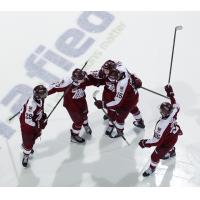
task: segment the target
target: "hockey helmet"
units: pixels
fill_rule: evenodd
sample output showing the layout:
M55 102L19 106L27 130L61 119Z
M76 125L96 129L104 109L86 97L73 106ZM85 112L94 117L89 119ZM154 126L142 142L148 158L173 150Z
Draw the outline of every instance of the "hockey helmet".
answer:
M168 102L163 102L160 106L160 115L161 113L162 117L164 117L164 118L169 116L171 113L173 109L172 104L171 104Z
M47 88L45 86L41 85L37 85L33 90L33 95L36 100L43 99L45 99L47 97L48 93Z
M120 71L114 68L109 72L108 77L109 81L113 82L117 82L119 80L120 76Z
M72 80L74 81L83 80L85 77L86 73L82 70L77 68L78 69L75 69L72 73Z
M111 60L108 60L103 64L102 69L113 70L111 69L116 68L116 63L115 62Z

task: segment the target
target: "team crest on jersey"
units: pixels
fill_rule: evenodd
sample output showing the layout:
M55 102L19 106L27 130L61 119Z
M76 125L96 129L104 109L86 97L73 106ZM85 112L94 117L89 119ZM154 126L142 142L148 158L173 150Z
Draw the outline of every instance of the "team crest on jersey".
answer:
M161 137L159 133L155 132L154 135L154 136L156 139L160 139L160 137Z
M109 82L106 82L107 87L110 91L115 92L115 85Z
M73 97L71 98L75 99L78 99L83 97L85 93L83 89L74 89L73 88L72 93L74 93Z
M123 92L124 88L125 87L120 86L120 92Z
M159 127L157 129L157 133L160 133L162 129Z
M33 108L32 106L29 106L28 109L29 112L31 112Z

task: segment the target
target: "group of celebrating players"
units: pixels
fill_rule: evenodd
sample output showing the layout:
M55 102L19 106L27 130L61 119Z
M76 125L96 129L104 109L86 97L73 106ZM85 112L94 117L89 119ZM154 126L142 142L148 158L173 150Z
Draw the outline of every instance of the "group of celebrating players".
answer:
M36 139L41 135L41 131L46 127L48 119L46 114L44 112L44 101L47 96L59 92L63 92L64 96L63 105L67 110L72 121L71 134L71 141L78 143L85 143L85 139L79 135L82 126L87 134L92 135L92 130L88 122L88 107L86 99L85 88L89 86L95 86L97 87L104 86L103 92L101 100L96 100L94 103L97 108L106 110L106 115L104 115L104 120L108 120L108 126L105 132L106 135L112 138L124 137L124 123L129 113L131 113L134 118L133 125L144 130L145 126L144 121L137 105L139 100L139 96L138 89L142 87L142 81L134 74L130 73L120 61L107 60L98 71L93 71L88 74L82 69L75 69L72 73L71 77L67 77L64 79L47 87L40 85L36 86L33 90L33 96L29 98L23 107L20 113L20 121L22 137L23 156L22 163L24 167L28 167L29 156L34 153L33 147ZM179 135L182 135L182 131L176 121L179 110L180 109L175 99L173 90L171 85L166 85L165 90L170 101L171 102L163 102L160 106L160 111L161 117L156 124L153 137L152 139L144 139L140 140L139 145L142 148L155 146L156 147L151 156L151 162L149 167L143 174L144 177L148 176L154 172L161 158L162 159L167 159L176 156L175 145Z

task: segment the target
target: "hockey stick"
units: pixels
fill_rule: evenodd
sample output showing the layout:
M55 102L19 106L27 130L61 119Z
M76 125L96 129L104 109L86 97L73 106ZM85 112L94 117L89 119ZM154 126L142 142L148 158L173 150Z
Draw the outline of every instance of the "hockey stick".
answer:
M174 54L175 43L176 37L176 33L178 30L182 30L184 28L181 26L176 26L175 28L173 42L172 52L171 57L170 68L168 82L168 86L170 83L172 69L172 66Z
M60 102L64 97L67 92L69 91L70 87L64 91L64 93L58 101L49 114L48 113L47 120L48 120L51 115L56 108ZM81 69L82 71L84 69L88 62L88 60L87 60Z
M109 120L116 129L118 128L116 126L111 119L109 117L104 109L103 108L101 109L104 113L105 114L106 114ZM97 100L96 96L99 91L100 90L96 90L93 94L93 98L96 102ZM128 142L124 136L125 135L121 135L121 136L123 139L127 144L128 145L130 145L130 143Z
M9 121L9 122L13 119L18 115L20 114L20 111L19 111L7 120Z
M150 92L163 97L168 99L170 98L166 96L156 92L152 90L148 89L144 87L140 87L143 89Z
M163 97L169 99L168 97L161 94L152 90L148 89L144 87L140 87L140 88L155 94ZM127 69L127 71L131 79L131 75L132 75ZM135 76L133 73L133 77L135 83ZM139 89L139 88L138 87L138 89Z
M47 120L49 118L55 109L63 98L68 90L67 89L64 93L53 108L47 117ZM18 115L20 114L20 111L18 112L8 119L9 122L13 119ZM88 60L87 60L81 69L82 71L84 69L88 62Z

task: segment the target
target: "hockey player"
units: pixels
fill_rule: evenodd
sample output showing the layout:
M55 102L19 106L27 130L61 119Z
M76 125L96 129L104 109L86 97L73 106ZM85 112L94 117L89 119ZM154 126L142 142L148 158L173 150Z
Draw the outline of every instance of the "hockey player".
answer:
M109 125L106 131L106 135L107 135L113 138L119 137L123 135L124 126L124 122L129 113L135 113L139 111L136 105L137 105L138 99L138 94L133 87L132 82L132 78L131 80L130 76L124 76L126 75L115 68L111 68L113 69L109 69L109 73L106 79L105 80L105 85L103 97L103 101L99 100L95 102L95 104L99 109L104 108L106 108L108 112L109 121ZM117 128L117 135L113 136L112 134L114 127L113 123L114 123L116 128Z
M154 151L151 156L151 162L149 167L143 174L144 177L151 175L155 170L157 165L158 165L160 159L167 159L176 156L175 147L174 147L178 139L178 136L183 134L179 126L176 121L177 119L177 115L180 109L174 97L174 93L172 87L168 85L164 87L167 94L171 101L171 103L165 102L160 105L160 109L161 117L157 123L156 124L153 138L151 139L142 139L139 143L140 147L142 148L155 146L156 147Z
M145 128L144 122L141 115L137 105L139 98L139 94L137 89L141 87L142 83L140 79L135 76L134 74L130 74L127 69L123 66L121 62L116 62L111 60L107 60L103 65L99 71L94 71L94 72L90 74L95 78L99 80L100 84L101 85L105 85L103 91L102 100L105 104L108 103L114 99L116 95L116 82L111 81L108 77L109 74L113 69L117 69L120 73L120 78L126 80L124 79L129 80L129 85L133 86L132 87L132 91L134 92L134 98L132 98L132 103L134 108L130 111L136 120L132 123L137 127L141 128ZM107 108L107 115L111 120L116 114L116 110ZM109 135L112 133L114 127L111 121L109 121L109 125L106 131L106 134ZM104 115L104 119L107 119L106 115L105 117Z
M44 112L44 100L47 96L47 89L42 85L37 85L33 90L33 96L27 100L27 101L24 105L20 113L20 118L19 116L21 128L22 138L23 144L22 142L23 154L22 165L27 168L29 157L29 155L34 153L33 146L35 144L35 140L41 135L41 130L45 128L47 124L47 117L45 113Z
M80 131L82 127L83 126L87 134L91 135L92 131L88 123L88 118L87 116L88 112L88 108L86 100L85 90L86 86L92 85L91 84L87 76L86 72L78 68L73 71L71 78L68 77L57 83L52 84L48 89L48 95L50 95L56 92L64 92L64 100L63 105L67 110L73 122L71 132L71 141L73 142L80 143L84 143L85 139L79 136Z
M102 102L103 100L106 104L107 103L113 99L115 97L116 93L114 84L110 81L109 82L108 76L109 72L113 69L117 69L121 74L125 79L125 77L130 78L130 83L132 86L134 90L136 99L133 101L138 102L139 96L138 90L136 90L142 86L142 81L137 77L133 74L130 73L122 63L118 61L108 60L103 64L103 65L99 71L95 71L90 74L93 75L94 78L98 79L101 83L100 85L105 85L104 88L102 98ZM136 105L135 104L135 109L131 111L132 114L135 119L135 120L133 123L135 126L141 128L145 128L144 122L141 115L140 111ZM108 113L106 117L106 115L104 115L104 120L108 119L108 115L109 116L113 115L115 111L107 109ZM111 131L112 129L108 127Z

